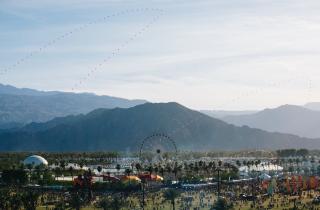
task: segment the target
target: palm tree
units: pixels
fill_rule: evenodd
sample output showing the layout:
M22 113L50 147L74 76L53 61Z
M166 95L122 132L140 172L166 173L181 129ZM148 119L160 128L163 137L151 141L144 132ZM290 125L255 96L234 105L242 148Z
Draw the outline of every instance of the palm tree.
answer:
M200 173L200 175L203 170L204 162L201 160L200 160L197 165L198 165L198 166Z
M180 167L179 165L178 167L177 161L174 165L173 171L175 179L176 181L177 179L177 175L180 170L181 170Z
M193 167L193 171L194 171L196 175L199 175L199 167L196 161L194 168Z
M135 166L135 167L138 172L139 174L142 168L141 164L140 163L136 163Z
M148 174L152 174L154 169L152 165L149 165L147 168L147 171L150 173Z
M216 169L216 163L214 161L210 161L212 162L209 162L208 166L209 168L209 172L211 172L211 173L215 171Z
M164 191L163 195L164 199L170 201L172 205L172 209L175 210L175 200L178 196L179 198L180 193L176 190L172 189L167 189L169 190Z
M192 172L194 168L194 164L192 163L191 162L188 166L188 167L190 171L191 172Z
M102 168L103 167L99 166L98 165L97 170L99 173L100 174L101 174Z
M159 171L159 166L157 165L155 165L154 167L154 171L157 175Z
M66 162L63 160L61 160L59 164L60 164L60 167L64 170L66 166Z
M85 162L84 160L80 160L79 167L80 165L81 171L83 169Z
M162 165L161 164L159 171L162 177L164 176L164 173L165 171Z
M74 169L71 165L68 169L70 173L71 177L72 175L72 181L73 179L73 175Z
M125 170L125 174L128 176L130 176L131 172L132 172L131 169L127 168Z
M242 163L245 167L247 165L247 161L245 160L244 159Z
M116 169L118 173L119 176L119 172L121 168L120 164L118 164L116 165Z

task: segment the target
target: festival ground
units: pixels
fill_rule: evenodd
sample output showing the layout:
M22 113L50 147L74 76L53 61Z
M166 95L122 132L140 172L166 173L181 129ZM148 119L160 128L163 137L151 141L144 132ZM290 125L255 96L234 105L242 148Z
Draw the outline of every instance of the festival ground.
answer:
M316 210L320 209L320 205L313 203L314 199L315 198L320 195L320 193L315 191L304 191L301 196L292 196L288 195L276 194L271 197L266 197L262 199L261 198L256 200L254 205L252 201L245 201L235 200L233 201L234 205L233 210L243 210L266 209L281 210L292 209L296 206L297 209L304 210ZM202 198L203 191L192 191L185 193L181 194L181 197L176 200L175 208L178 209L192 210L196 209L203 210L210 210L213 204L216 200L216 196L206 195ZM172 210L172 206L170 202L165 201L161 198L161 194L156 193L154 198L152 195L147 197L146 206L143 208L146 210ZM130 204L130 207L120 208L123 210L140 210L139 203L139 198L135 196L128 196L128 200ZM80 210L99 210L102 208L98 208L93 204L84 207ZM44 210L53 209L55 206L39 206L36 210ZM186 198L192 198L192 202L186 202Z

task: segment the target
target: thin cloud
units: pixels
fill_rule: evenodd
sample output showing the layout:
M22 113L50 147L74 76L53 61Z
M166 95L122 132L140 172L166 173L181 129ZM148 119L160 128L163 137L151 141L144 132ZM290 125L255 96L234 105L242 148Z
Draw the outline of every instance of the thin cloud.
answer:
M320 2L315 0L306 2L296 0L278 1L235 0L225 1L220 0L212 1L139 1L138 5L131 1L84 1L39 1L33 0L27 3L19 1L4 1L1 9L4 25L0 30L2 39L0 52L3 59L0 66L6 66L15 61L17 56L34 50L47 40L71 28L99 18L106 14L125 9L152 7L160 8L165 10L163 17L145 34L133 42L110 62L102 66L93 77L87 80L85 84L76 91L93 91L100 94L108 94L131 98L141 98L157 101L177 101L194 108L214 108L220 104L228 103L228 108L233 109L242 108L253 109L285 103L303 103L307 100L320 100L316 93L320 91L320 86L316 84L320 77L318 68L320 64L319 57L320 16L318 12L320 8ZM29 61L22 67L5 76L5 83L43 89L70 90L70 86L79 80L126 39L137 28L144 24L149 14L138 16L125 16L105 24L98 24L80 33L73 35L49 48L42 54ZM10 17L14 22L25 21L26 25L22 27L6 22ZM46 76L50 81L41 80L40 76ZM312 84L311 94L308 86L309 80Z

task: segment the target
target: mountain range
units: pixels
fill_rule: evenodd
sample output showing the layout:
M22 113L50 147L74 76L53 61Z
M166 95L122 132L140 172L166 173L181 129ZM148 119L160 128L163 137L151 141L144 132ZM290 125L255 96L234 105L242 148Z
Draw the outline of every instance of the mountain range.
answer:
M142 100L131 100L108 96L99 96L89 93L74 93L55 91L41 91L25 88L17 88L12 86L0 84L0 151L9 151L41 150L48 151L68 151L125 150L136 151L145 137L157 132L167 134L175 140L179 148L183 150L224 150L257 149L302 148L314 148L319 146L320 131L316 128L320 122L320 103L315 102L309 103L304 106L286 105L276 108L259 111L252 110L246 111L201 111L202 113L187 108L177 103L165 103L155 104Z
M311 138L320 138L320 129L317 129L320 124L320 111L315 111L301 106L291 105L285 105L272 109L266 109L257 113L241 115L233 115L225 116L220 119L226 122L239 126L245 125L253 128L257 128L272 132L277 132L294 134L300 136Z
M200 110L200 112L212 117L222 119L225 117L234 116L245 115L249 115L254 114L260 111L261 110L235 110L231 111L227 110ZM304 105L298 107L301 107L306 108L310 110L316 111L320 111L320 102L309 102L311 103L307 103Z
M16 127L20 127L31 122L44 122L52 119L56 117L60 117L70 115L74 115L86 113L98 108L116 108L114 107L127 108L131 107L148 102L144 100L131 100L108 96L99 96L89 93L74 93L54 91L41 91L25 88L17 88L12 86L0 84L0 128L4 129Z
M58 118L44 123L33 123L18 129L6 130L0 133L1 142L0 147L1 151L71 151L90 151L105 150L128 151L138 151L142 141L146 137L155 133L165 133L173 138L179 150L192 150L196 151L213 150L265 149L298 148L314 148L320 146L320 139L312 139L302 138L294 135L269 132L258 129L250 128L247 126L238 127L208 116L197 111L191 110L177 103L162 103L156 104L150 103L147 103L129 108L98 109L86 114Z

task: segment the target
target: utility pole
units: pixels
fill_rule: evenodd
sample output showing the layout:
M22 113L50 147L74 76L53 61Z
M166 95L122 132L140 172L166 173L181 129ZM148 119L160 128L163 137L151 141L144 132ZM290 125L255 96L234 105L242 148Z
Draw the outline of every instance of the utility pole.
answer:
M143 178L141 182L142 192L142 210L144 210L145 202L145 181Z
M221 169L219 168L217 169L218 173L218 181L217 185L218 195L218 200L220 197L220 173Z
M252 193L253 203L254 207L256 202L254 201L256 200L255 195L256 189L255 188L256 184L259 184L259 177L258 177L254 179L253 178L252 185ZM257 181L257 183L254 182Z

